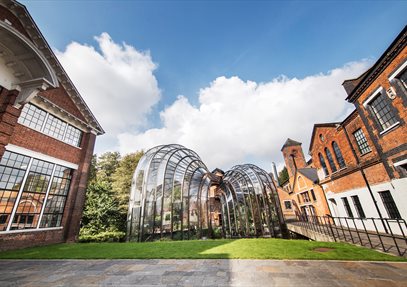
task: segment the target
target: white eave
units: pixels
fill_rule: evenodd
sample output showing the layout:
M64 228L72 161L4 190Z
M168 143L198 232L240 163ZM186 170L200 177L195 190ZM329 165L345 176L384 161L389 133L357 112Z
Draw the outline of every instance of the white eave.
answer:
M76 105L86 120L90 128L95 131L98 136L105 133L103 129L91 111L65 71L50 47L27 10L25 6L14 0L0 0L0 4L6 7L16 15L32 40L32 43L40 50L54 70L60 83L64 88L72 100Z

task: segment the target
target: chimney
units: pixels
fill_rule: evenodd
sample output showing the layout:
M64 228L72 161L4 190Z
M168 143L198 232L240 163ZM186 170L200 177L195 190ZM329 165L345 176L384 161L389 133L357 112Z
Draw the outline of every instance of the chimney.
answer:
M278 177L276 166L274 162L272 162L273 171L274 177L276 181L278 186L280 186L279 182Z

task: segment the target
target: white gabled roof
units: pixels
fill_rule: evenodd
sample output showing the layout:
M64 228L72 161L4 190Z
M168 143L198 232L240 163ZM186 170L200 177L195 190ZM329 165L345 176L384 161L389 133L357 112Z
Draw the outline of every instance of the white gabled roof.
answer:
M98 135L104 134L105 132L76 88L47 42L31 16L25 6L18 2L13 0L0 0L0 4L7 8L18 18L34 44L43 54L55 72L59 81L86 120L88 127Z

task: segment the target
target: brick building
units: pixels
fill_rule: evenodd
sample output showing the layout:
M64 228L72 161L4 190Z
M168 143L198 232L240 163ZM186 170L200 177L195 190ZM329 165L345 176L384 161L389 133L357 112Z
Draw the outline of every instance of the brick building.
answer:
M0 250L76 240L79 231L84 201L89 168L96 136L105 133L62 67L25 7L16 1L0 0L0 222Z
M403 30L373 66L358 78L344 81L343 85L348 95L346 100L354 104L356 109L342 123L320 124L314 126L309 152L318 170L333 216L362 217L407 218L407 172L407 128L405 123L407 116L406 108L407 104L407 27Z
M309 150L310 161L306 164L300 143L288 139L282 149L283 154L290 178L279 190L283 210L286 217L298 216L298 212L312 215L301 200L306 199L308 204L309 196L297 196L305 190L311 190L312 184L320 186L328 203L330 213L335 217L380 218L407 218L407 128L406 124L407 112L407 28L405 27L374 65L358 78L344 81L343 85L347 94L346 100L355 105L355 110L341 122L314 124ZM307 176L301 171L305 168L309 174L317 174L317 179L312 183L312 176ZM301 189L299 175L305 178ZM369 221L366 228L374 228ZM379 230L385 231L384 227L378 224ZM322 204L319 209L328 212ZM323 214L316 209L318 215ZM359 225L363 221L356 221ZM288 209L290 204L293 209Z
M291 139L287 139L281 150L283 154L289 177L288 181L278 188L278 192L284 216L287 219L295 218L302 215L313 216L323 216L330 213L325 197L324 192L320 184L316 168L312 167L309 163L306 162L302 148L301 143Z

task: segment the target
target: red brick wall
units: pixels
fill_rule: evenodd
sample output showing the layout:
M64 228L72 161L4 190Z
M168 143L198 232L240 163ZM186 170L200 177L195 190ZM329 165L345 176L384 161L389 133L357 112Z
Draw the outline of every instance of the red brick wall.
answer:
M347 191L352 189L366 187L366 184L359 170L355 170L355 171L343 177L338 178L334 180L330 180L324 183L325 186L326 184L326 192L330 191L336 193Z
M277 187L277 193L279 197L282 211L285 219L295 218L296 216L296 211L299 215L299 213L300 212L297 206L292 201L294 200L294 193L290 193L290 194L284 190L280 187ZM284 201L285 201L288 200L292 202L292 209L291 210L287 210L285 207Z
M76 191L71 193L69 197L68 203L65 207L65 211L64 226L67 226L65 236L66 240L70 242L77 241L78 237L83 210L85 202L85 196L91 161L93 154L94 144L95 146L96 135L90 133L85 134L83 139L85 148L82 150L80 163L78 170L75 172L71 187L71 191Z
M26 232L18 233L0 234L0 251L38 246L51 244L60 243L64 242L63 230L48 230L44 231Z
M364 169L366 176L367 179L370 185L378 184L378 183L391 181L390 180L390 178L387 173L383 164L381 163L368 167Z
M339 164L336 158L332 145L335 141L338 145L345 162L346 166L350 167L352 166L356 166L356 161L351 148L349 145L343 129L338 129L335 127L317 127L314 135L313 144L311 152L313 164L316 168L321 169L322 167L320 163L319 156L319 152L323 155L329 174L333 174L330 166L325 152L325 148L328 148L331 154L337 170L339 170ZM323 135L324 141L320 140L320 135Z
M86 121L82 114L79 110L76 105L71 99L61 84L60 83L60 87L52 89L47 90L39 93L39 95L47 99L61 108L65 110L83 121Z
M299 146L291 146L285 147L282 151L286 166L288 171L289 177L292 177L295 173L295 169L292 157L289 155L294 154L295 156L295 164L297 168L297 169L306 167L306 163L305 159L301 145L297 145Z
M8 91L7 89L1 88L0 95L0 156L1 158L5 150L5 146L9 143L11 137L14 132L14 128L17 123L18 118L21 112L21 110L13 107L12 104L14 103L18 93L17 91Z
M344 122L344 127L346 130L349 136L349 138L358 158L361 164L365 163L371 160L377 159L379 155L374 144L372 139L370 137L367 129L359 115L356 115L355 117L345 123ZM368 153L362 155L359 150L355 137L353 135L354 132L361 128L363 132L372 151Z
M11 137L10 143L28 149L48 155L54 157L77 164L80 162L81 149L70 145L46 135L27 127L20 124L16 124L14 131L14 133ZM81 146L85 146L83 142Z
M391 85L388 78L399 66L407 60L407 47L406 46L372 83L359 97L354 104L360 107L360 109L367 121L367 123L373 134L375 140L379 146L385 158L387 158L386 153L403 145L407 144L407 109L401 95L397 95L395 99L391 100L391 103L397 112L398 116L401 120L401 124L383 135L380 135L380 130L378 130L374 121L374 120L365 107L362 105L377 88L381 87L387 90ZM406 149L402 149L394 153L388 161L389 168L394 172L393 177L398 179L401 175L393 168L391 160L392 158L396 158L406 154ZM387 159L383 160L387 162Z

